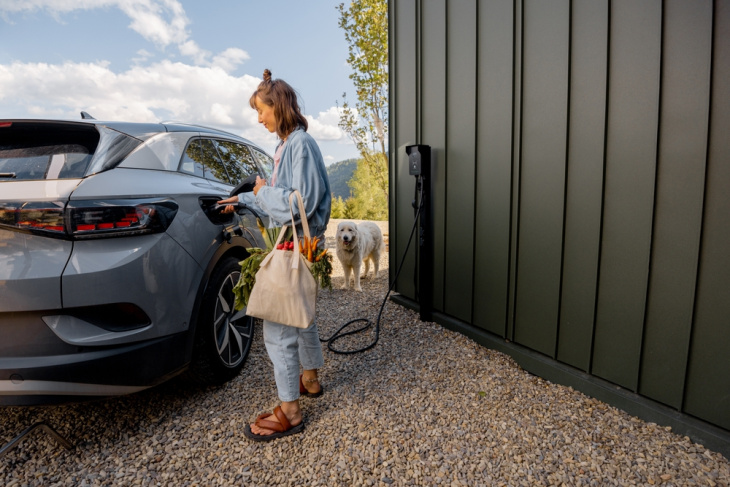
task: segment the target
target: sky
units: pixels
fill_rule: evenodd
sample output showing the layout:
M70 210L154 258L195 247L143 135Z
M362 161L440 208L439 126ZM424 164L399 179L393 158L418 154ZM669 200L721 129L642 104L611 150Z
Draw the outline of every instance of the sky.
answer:
M0 118L80 119L82 109L100 120L155 122L169 120L210 126L241 135L273 153L277 138L257 123L257 113L247 103L267 67L275 78L282 78L298 91L304 114L309 120L309 133L317 140L327 164L359 156L353 143L338 126L338 109L345 91L350 101L356 100L347 62L348 47L338 23L339 13L336 7L342 0L90 0L0 0Z

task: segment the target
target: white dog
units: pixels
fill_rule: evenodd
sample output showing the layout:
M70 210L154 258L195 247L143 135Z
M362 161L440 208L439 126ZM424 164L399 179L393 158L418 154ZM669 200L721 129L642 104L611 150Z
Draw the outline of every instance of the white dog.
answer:
M360 283L361 273L361 265L364 261L365 267L363 278L368 276L370 261L372 261L374 270L373 278L377 277L380 257L385 245L381 230L375 222L366 221L358 224L349 221L345 221L338 224L336 238L336 254L344 269L345 281L344 288L350 287L350 278L352 273L354 280L354 290L362 291Z

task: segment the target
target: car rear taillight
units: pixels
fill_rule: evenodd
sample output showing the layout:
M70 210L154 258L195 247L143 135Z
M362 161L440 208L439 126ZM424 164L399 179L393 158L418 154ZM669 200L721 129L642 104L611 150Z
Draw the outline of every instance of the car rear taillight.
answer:
M112 200L72 201L65 206L59 202L0 203L0 226L8 227L17 230L59 238L84 239L127 236L162 232L167 229L177 213L178 205L171 200L148 200Z
M26 202L24 203L0 203L0 225L34 233L48 234L52 236L66 236L64 204L61 202Z
M177 205L170 200L156 201L152 202L139 200L132 201L118 200L110 201L72 201L67 208L70 226L69 233L78 239L94 238L110 236L124 236L129 235L160 232L166 230L177 212Z

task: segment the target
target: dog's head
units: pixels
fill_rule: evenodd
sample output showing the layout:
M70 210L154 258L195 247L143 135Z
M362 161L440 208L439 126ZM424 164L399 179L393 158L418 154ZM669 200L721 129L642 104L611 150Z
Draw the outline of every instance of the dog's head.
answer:
M350 248L355 242L357 238L358 233L356 224L352 222L347 221L338 223L336 239L344 248Z

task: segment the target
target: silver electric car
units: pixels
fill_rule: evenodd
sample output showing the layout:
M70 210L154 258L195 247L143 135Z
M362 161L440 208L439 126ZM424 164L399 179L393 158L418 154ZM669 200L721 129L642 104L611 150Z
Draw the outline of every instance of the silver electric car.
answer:
M268 178L274 161L261 148L238 136L205 127L175 123L144 124L97 121L85 115L80 121L28 120L0 120L0 405L30 405L126 394L154 386L184 371L202 383L219 384L236 377L248 356L254 332L254 319L234 310L232 289L239 277L241 261L249 248L264 246L253 209L223 215L215 205L218 200L251 188L256 175Z

